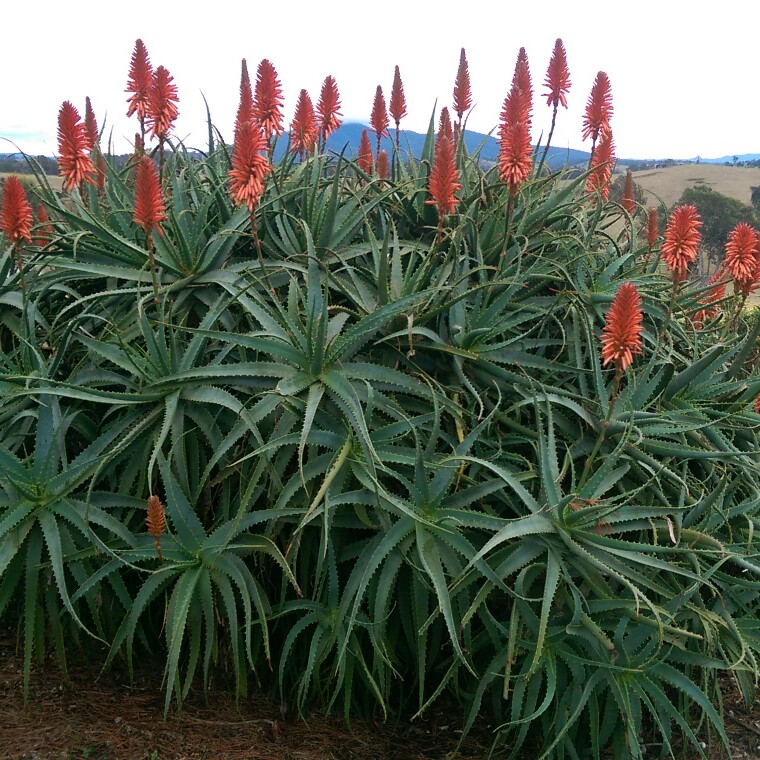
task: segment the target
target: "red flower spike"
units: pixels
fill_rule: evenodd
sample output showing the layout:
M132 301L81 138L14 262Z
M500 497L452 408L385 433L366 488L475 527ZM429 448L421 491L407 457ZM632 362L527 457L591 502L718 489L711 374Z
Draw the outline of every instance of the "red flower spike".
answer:
M684 205L672 210L664 235L661 257L678 281L685 277L688 266L696 260L701 236L699 229L702 225L699 215L695 206L691 205Z
M522 89L517 84L513 84L508 95L505 99L501 113L500 131L507 124L513 125L519 122L524 122L527 126L529 132L530 130L532 105L530 92Z
M650 207L648 211L647 218L646 237L648 246L650 249L655 246L659 237L659 216L656 208Z
M395 65L394 77L389 106L390 115L393 117L397 132L398 132L400 121L407 113L406 101L403 86L400 75L399 67Z
M157 172L152 160L145 155L140 159L137 169L133 218L134 222L144 230L149 237L155 226L160 236L164 235L159 223L166 219L166 209Z
M291 152L304 154L312 152L317 144L319 133L316 117L312 101L306 90L302 89L297 100L294 117L290 128Z
M440 112L438 135L446 135L451 141L453 138L453 131L450 116L447 108L443 107Z
M95 115L94 114L89 96L86 97L85 118L84 120L88 138L93 148L99 143L99 132Z
M621 206L628 214L633 215L635 212L636 207L635 198L635 190L632 173L629 169L626 174L621 201Z
M254 108L255 118L260 125L267 142L274 135L278 135L284 132L284 123L282 111L283 96L281 84L274 66L268 59L264 59L260 62L257 72L257 79L255 87Z
M149 94L153 78L153 69L145 46L141 39L137 38L131 61L126 92L129 93L127 117L136 113L141 120L146 117Z
M459 65L456 77L453 93L453 109L456 113L460 123L464 113L472 107L472 99L470 79L467 60L464 48L461 48Z
M0 210L0 227L8 239L14 244L18 244L22 241L31 242L31 228L33 220L32 210L22 183L14 174L5 178L2 199L2 204Z
M178 115L178 95L176 86L173 82L173 78L165 67L159 66L155 71L148 98L148 105L146 113L148 125L151 131L150 138L157 138L162 141L166 139L172 126Z
M235 120L234 133L236 135L242 124L246 123L254 118L254 105L252 89L247 66L246 60L242 58L241 71L241 77L239 91L239 104Z
M85 124L81 120L79 112L69 101L65 101L60 108L58 116L58 159L59 171L63 179L63 187L67 190L78 187L85 181L93 183L94 166L89 155L93 147L90 141Z
M264 181L267 175L271 170L271 164L261 152L267 150L267 143L259 124L251 120L242 123L236 133L231 162L231 168L229 173L230 183L229 193L235 205L246 205L249 212L253 212L264 191Z
M611 130L607 129L603 133L590 161L590 172L587 179L586 190L589 193L599 192L604 201L608 200L610 188L609 184L615 161L614 144Z
M160 542L161 536L166 532L166 525L164 509L159 497L153 495L148 498L147 507L146 525L148 533L153 537L156 554L161 560L161 549Z
M317 107L317 113L319 117L319 129L323 140L327 140L330 135L340 127L341 121L338 117L341 115L340 109L341 105L339 93L336 81L332 76L328 75L323 82Z
M643 315L641 298L634 283L627 282L620 286L607 315L601 338L602 348L601 355L604 367L612 361L615 365L616 373L621 374L632 364L634 355L642 353L642 345L641 334L643 330Z
M609 128L611 118L613 114L611 87L608 75L601 70L596 77L587 103L583 120L583 126L582 141L591 136L593 142L596 142L602 132Z
M379 152L381 138L388 135L389 118L383 93L381 86L379 84L376 89L370 121L371 126L376 135L377 149Z
M455 212L458 202L455 192L461 188L459 181L459 173L456 165L454 147L451 137L445 132L439 132L435 145L433 166L429 175L428 188L432 199L425 202L428 204L435 205L438 212L439 226L442 226L443 220L446 215Z
M166 527L164 509L159 497L153 495L148 498L146 522L147 531L153 538L159 538L166 532Z
M725 274L725 270L721 268L714 273L708 284L714 286L699 300L704 308L696 312L692 318L696 329L701 329L704 323L717 317L719 312L719 304L725 296L725 282L720 282Z
M95 175L96 185L100 194L104 192L107 173L107 166L105 158L99 148L96 148L94 152L95 158Z
M38 245L42 246L50 242L54 233L54 230L44 205L41 203L37 205L36 214L39 225L37 240Z
M525 93L517 84L513 86L503 105L499 130L499 149L498 168L501 179L508 185L511 198L516 195L520 185L530 176L533 166L533 152L530 136L530 105Z
M388 178L389 160L387 150L382 150L378 153L376 165L377 173L380 179L384 180Z
M365 128L361 136L357 158L357 164L359 169L363 172L368 175L372 173L373 163L374 158L368 132Z
M756 414L760 414L760 395L758 395L755 400L753 406L754 411Z
M532 94L532 82L527 55L525 48L521 47L518 53L512 83L512 87L516 86L525 92Z
M566 51L562 40L557 38L548 67L544 84L550 90L546 93L547 105L555 107L560 105L567 109L567 100L566 95L570 88L571 84L569 70L567 64Z
M747 223L741 222L734 227L729 234L725 247L725 265L733 279L739 284L750 283L754 280L758 255L758 232Z

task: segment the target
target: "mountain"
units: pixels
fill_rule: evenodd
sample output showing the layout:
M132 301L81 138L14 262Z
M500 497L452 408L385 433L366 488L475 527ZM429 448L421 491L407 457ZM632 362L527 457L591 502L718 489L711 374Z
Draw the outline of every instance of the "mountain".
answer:
M696 157L691 161L710 164L731 164L735 163L734 159L736 159L736 163L756 161L760 160L760 153L749 153L745 154L737 154L715 158Z
M370 128L360 123L345 123L328 138L326 147L329 152L339 153L344 152L347 157L357 156L362 131L367 128L374 153L376 152L376 138ZM499 146L498 141L492 136L467 130L464 133L465 146L471 155L477 151L481 160L487 162L494 162L498 160ZM572 149L551 146L545 162L554 170L588 163L590 156L588 152ZM419 158L422 154L427 135L407 130L400 130L400 145L401 151ZM391 129L389 137L381 138L381 149L385 150L391 155L395 145L395 130ZM279 141L275 153L275 159L279 158L286 150L287 141L284 135Z

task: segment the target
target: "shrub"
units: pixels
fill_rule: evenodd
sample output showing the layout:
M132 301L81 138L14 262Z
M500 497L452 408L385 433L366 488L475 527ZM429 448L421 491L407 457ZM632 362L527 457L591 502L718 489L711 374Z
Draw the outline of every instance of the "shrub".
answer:
M0 610L18 622L28 689L32 660L52 641L61 660L84 633L108 644L108 659L139 656L162 638L167 657L166 707L185 698L199 670L206 687L213 666L229 665L241 696L251 683L276 690L306 712L314 702L356 712L422 711L447 695L464 709L466 731L484 709L499 723L496 742L517 754L527 745L540 757L641 757L648 742L671 754L682 738L702 756L698 728L726 738L719 711L721 672L729 671L749 701L756 681L758 571L754 550L759 500L756 344L760 321L741 316L728 300L698 330L692 317L704 305L706 290L672 278L645 244L636 215L624 215L594 183L524 170L523 124L533 108L517 75L503 113L501 160L515 162L483 171L455 132L429 130L421 158L394 152L388 178L344 155L289 152L264 172L276 135L246 163L210 132L209 148L200 160L169 134L160 140L159 184L134 178L142 153L120 172L103 162L104 181L79 181L61 198L38 177L51 224L39 246L4 241L0 284ZM250 170L250 191L231 200L227 179L233 165L236 189Z

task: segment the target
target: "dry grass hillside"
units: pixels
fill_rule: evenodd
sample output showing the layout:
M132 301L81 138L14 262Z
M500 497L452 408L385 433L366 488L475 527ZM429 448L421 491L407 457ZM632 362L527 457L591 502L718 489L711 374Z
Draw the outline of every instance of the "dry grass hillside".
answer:
M58 176L48 176L47 181L54 190L58 191L62 190L62 178ZM25 181L33 181L33 175L20 173L15 175L19 177L19 178ZM11 176L12 173L0 172L0 181L6 177Z
M751 187L760 185L760 168L748 168L708 164L686 164L657 169L650 169L632 173L634 182L642 187L647 196L646 203L654 206L660 199L669 207L679 199L684 189L692 186L705 185L722 194L750 205L751 201Z

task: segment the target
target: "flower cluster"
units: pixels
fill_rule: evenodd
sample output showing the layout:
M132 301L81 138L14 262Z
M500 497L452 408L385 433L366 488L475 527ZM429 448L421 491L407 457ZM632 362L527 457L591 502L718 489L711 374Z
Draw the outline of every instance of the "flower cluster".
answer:
M95 170L90 154L93 148L86 124L81 119L79 112L69 101L65 101L60 108L58 118L58 161L59 171L63 179L63 185L66 190L80 187L86 181L95 184L93 177Z
M525 48L521 48L517 61L510 91L505 100L502 109L499 128L499 146L498 169L500 177L508 185L510 197L514 198L521 184L530 176L533 166L533 151L531 143L532 97L531 80Z
M462 187L459 181L459 172L456 166L454 145L450 122L448 115L448 110L444 108L442 112L445 116L438 133L435 145L433 166L430 174L428 186L431 197L426 203L435 205L438 213L440 230L445 216L454 212L458 203L455 193Z
M643 315L641 297L635 284L627 282L620 286L607 315L601 338L602 348L601 354L604 366L614 362L617 375L622 375L632 363L634 355L642 353Z
M696 260L698 253L698 247L701 240L700 228L702 223L695 205L682 205L672 211L665 231L661 252L662 259L673 273L674 279L679 281L685 278L688 266Z
M556 109L560 105L567 109L567 94L570 88L571 84L565 48L562 40L558 38L555 43L548 67L544 83L548 90L545 96L547 100L547 105L552 106Z
M725 247L725 265L735 284L735 290L743 295L744 299L760 285L760 237L756 229L742 221L734 227L729 234Z
M21 181L16 176L12 175L4 180L2 200L0 207L0 228L11 242L16 245L23 241L31 242L32 209Z

